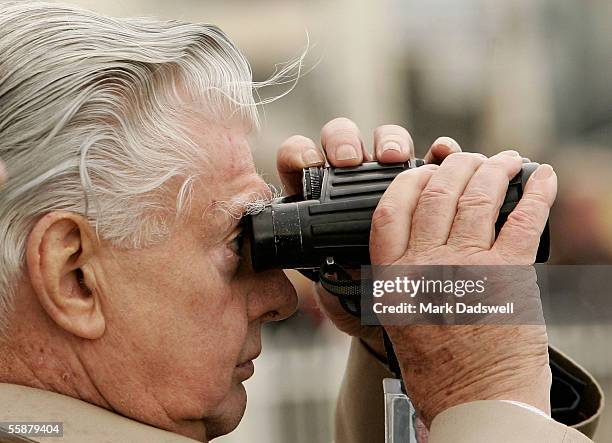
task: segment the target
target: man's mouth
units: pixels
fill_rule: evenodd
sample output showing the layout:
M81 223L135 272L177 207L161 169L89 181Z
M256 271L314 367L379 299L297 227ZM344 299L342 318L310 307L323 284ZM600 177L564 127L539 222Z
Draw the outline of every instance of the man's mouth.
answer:
M252 360L247 361L240 364L235 367L235 372L238 377L240 381L244 381L251 377L254 373L254 364Z
M235 370L239 378L243 381L249 378L253 375L254 371L254 365L253 361L259 356L260 352L260 351L252 355L251 357L236 365Z

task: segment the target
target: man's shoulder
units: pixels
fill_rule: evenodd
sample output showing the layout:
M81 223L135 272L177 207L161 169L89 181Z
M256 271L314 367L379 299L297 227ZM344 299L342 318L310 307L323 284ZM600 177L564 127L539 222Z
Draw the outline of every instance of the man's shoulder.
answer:
M193 442L194 440L153 427L125 417L105 409L71 397L39 389L19 385L0 383L0 422L63 422L63 437L57 439L46 437L42 441L51 443L55 440L67 443L89 441L130 442L139 441L173 443ZM29 441L27 440L8 440L8 436L0 430L0 442L7 441ZM28 437L33 441L38 441L33 437Z

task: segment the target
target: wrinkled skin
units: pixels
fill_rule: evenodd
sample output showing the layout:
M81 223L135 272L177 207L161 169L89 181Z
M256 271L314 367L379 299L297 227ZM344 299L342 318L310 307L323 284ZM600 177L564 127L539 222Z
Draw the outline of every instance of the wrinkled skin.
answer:
M269 193L265 183L256 173L244 129L239 125L223 126L204 123L194 130L194 139L207 151L210 162L201 164L201 180L195 185L190 215L174 224L168 240L139 250L122 249L98 240L92 228L79 215L57 211L40 218L27 239L27 270L19 286L15 309L7 334L9 340L0 345L0 380L46 389L79 398L149 424L204 441L231 431L240 422L247 399L242 382L252 374L251 360L261 351L260 330L264 322L286 318L294 311L297 300L293 289L281 271L254 274L237 245L237 220L218 208L222 202L244 201ZM374 216L371 241L372 263L453 263L479 257L488 264L532 261L537 246L536 237L554 197L554 176L530 181L525 202L493 246L492 236L480 237L466 223L475 217L492 216L504 180L520 167L515 156L501 156L486 161L481 155L456 154L460 149L452 139L438 138L425 158L430 162L445 160L441 167L429 166L400 175L389 188ZM447 406L479 398L505 398L524 401L546 410L546 330L518 328L504 340L498 329L474 328L457 334L452 328L389 328L408 388L426 423ZM335 119L322 128L322 151L306 137L294 136L283 143L278 155L279 173L289 193L299 191L300 169L327 161L337 166L354 165L372 158L363 147L358 128L348 119ZM384 162L404 161L414 154L410 135L400 126L389 125L378 128L374 135L375 158ZM322 306L341 330L363 338L375 352L383 354L379 328L365 328L341 311L336 299L317 289ZM469 198L467 180L480 176L490 200ZM501 343L506 346L484 349L474 343ZM466 229L456 229L453 220L465 220ZM504 392L486 390L499 381ZM535 387L528 396L523 392L527 381ZM481 373L476 380L461 374ZM453 350L453 359L446 358L449 345ZM508 379L508 369L516 375ZM428 394L436 386L435 396Z
M528 182L522 200L510 216L498 238L494 240L494 224L509 181L521 168L521 158L515 151L506 151L488 159L480 154L461 153L458 144L450 138L439 138L424 158L433 164L401 173L387 189L374 214L370 242L370 256L373 265L530 265L534 262L540 237L556 194L556 175L549 165L541 165ZM548 361L546 330L544 326L453 326L414 325L385 327L395 348L408 392L427 427L436 415L449 407L474 400L501 399L520 401L548 412L551 379ZM349 119L336 119L323 128L322 143L328 162L336 166L353 166L371 158L364 150L359 129ZM343 311L336 298L317 285L313 289L324 311L342 331L362 339L381 358L385 355L380 328L360 325L359 321ZM415 153L410 135L401 127L391 125L378 128L374 135L374 156L381 162L405 161ZM307 163L298 159L315 145L308 139L294 137L285 142L278 159L297 168ZM351 144L357 154L351 158L340 155L339 145ZM290 184L290 168L279 167ZM398 149L382 150L387 143Z
M204 441L229 432L239 423L246 405L246 394L242 383L253 374L252 360L261 352L261 325L272 320L282 320L294 312L297 302L295 291L281 270L255 274L239 250L237 210L238 203L270 194L269 187L256 172L245 132L240 125L228 127L205 124L194 129L194 138L207 152L211 162L200 165L201 178L194 188L191 213L172 228L169 238L161 243L141 249L122 249L96 239L94 232L78 215L59 211L47 214L38 221L28 240L27 274L19 288L15 312L8 332L9 342L1 345L0 380L60 392L112 410L142 422ZM233 218L224 210L231 201Z

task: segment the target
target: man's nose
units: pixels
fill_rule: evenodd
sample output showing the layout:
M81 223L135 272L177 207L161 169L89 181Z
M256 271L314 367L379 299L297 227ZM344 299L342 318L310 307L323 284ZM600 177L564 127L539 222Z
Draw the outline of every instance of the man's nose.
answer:
M250 320L261 319L263 322L284 320L293 314L297 308L298 300L295 289L291 284L289 280L281 270L272 270L257 274L254 290L249 297L249 305L248 309Z

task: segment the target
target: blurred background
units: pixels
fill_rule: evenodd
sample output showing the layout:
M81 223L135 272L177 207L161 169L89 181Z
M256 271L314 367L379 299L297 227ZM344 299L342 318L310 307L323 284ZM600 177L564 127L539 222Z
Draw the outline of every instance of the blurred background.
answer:
M390 122L408 127L420 156L439 135L455 137L465 150L489 154L511 148L536 161L553 164L560 179L560 193L552 218L552 264L604 264L612 262L612 0L516 0L503 2L484 0L262 0L258 1L158 0L76 0L68 1L113 16L150 16L216 23L231 36L251 62L256 80L263 80L273 72L276 64L302 53L309 33L310 49L305 68L317 67L301 79L292 94L266 107L264 125L254 143L257 165L268 180L277 184L274 164L276 148L287 137L298 133L318 140L321 126L334 117L347 116L361 127L365 143L370 145L373 128ZM236 432L217 441L224 442L331 442L333 409L346 358L348 340L331 327L309 300L303 300L301 311L288 321L265 329L263 354L256 362L256 376L247 383L249 402L245 418ZM551 341L596 375L612 399L612 328L607 324L591 325L567 324L549 326ZM612 408L608 409L600 423L597 441L612 441ZM283 90L270 90L264 93L271 96Z

